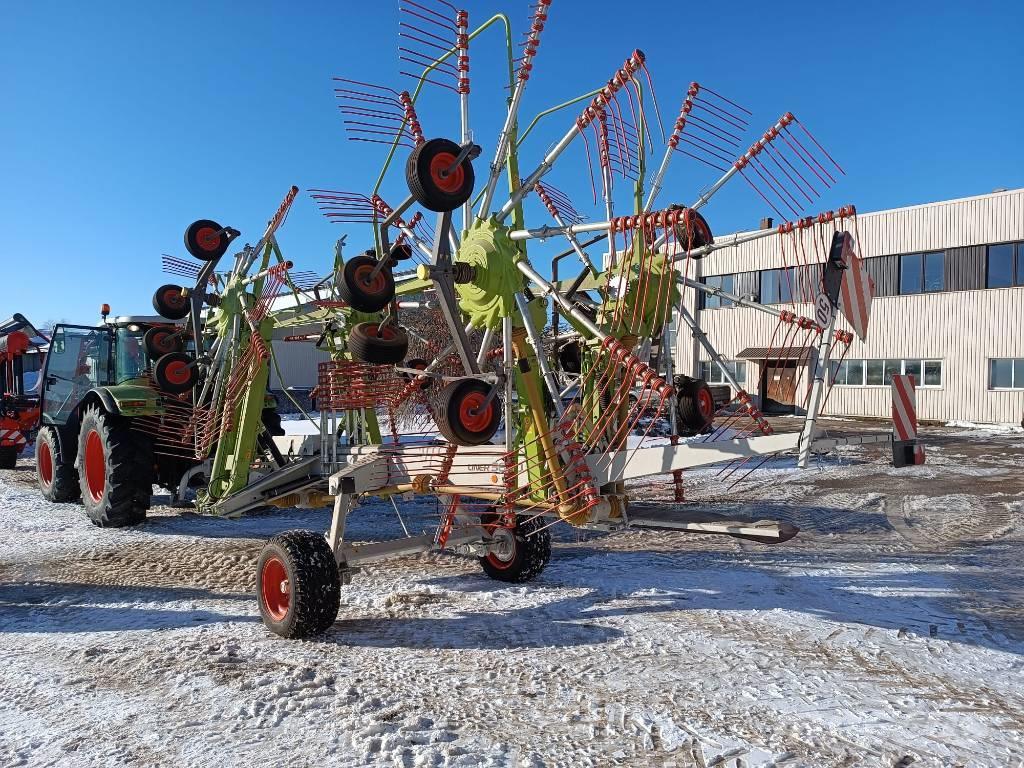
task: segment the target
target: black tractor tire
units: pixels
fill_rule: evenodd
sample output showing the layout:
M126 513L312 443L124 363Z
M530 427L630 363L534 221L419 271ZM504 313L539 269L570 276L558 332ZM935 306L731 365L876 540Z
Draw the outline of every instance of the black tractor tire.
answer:
M531 519L524 516L519 516L514 527L510 529L501 526L499 516L495 513L484 513L481 517L481 524L493 535L508 537L506 541L507 546L503 551L489 553L479 559L484 572L489 578L510 583L524 583L537 577L551 560L551 541L550 530L546 528L541 530L545 523L542 518Z
M183 287L175 284L166 284L159 287L154 294L152 303L155 310L160 316L170 320L179 320L188 316L191 302L187 297L182 295Z
M447 139L437 138L426 141L415 148L407 160L406 177L408 186L413 197L424 207L431 211L443 213L457 209L467 201L472 194L475 181L474 171L470 160L466 157L446 178L440 175L452 165L462 150L458 144Z
M323 633L336 621L340 605L340 590L341 582L338 566L330 547L322 534L304 530L291 530L276 535L265 544L258 559L256 577L256 594L262 620L270 631L280 636L291 639L303 638Z
M150 505L154 475L152 446L144 436L131 430L128 421L93 405L87 407L81 419L76 462L83 505L91 521L99 527L126 527L144 522Z
M153 371L153 377L159 389L169 394L181 394L189 391L195 387L199 379L198 369L193 365L193 360L187 353L177 352L164 355L156 361Z
M184 344L178 330L166 327L154 326L147 330L143 339L144 346L148 357L154 361L167 354L184 351Z
M377 365L396 364L404 360L408 352L409 340L406 331L400 327L390 324L381 326L379 322L366 322L357 324L350 329L348 339L348 349L354 360Z
M226 251L230 243L230 237L221 225L211 220L197 220L190 225L185 232L184 241L185 247L192 256L203 261L212 261L221 257Z
M56 427L47 426L41 428L36 440L36 454L37 482L44 499L56 503L72 502L78 500L80 493L78 474L73 459L73 450L64 451L63 445L71 446L67 443L63 443Z
M707 383L701 379L691 379L683 383L677 394L678 405L677 410L680 423L684 428L698 435L712 424L716 410L713 395Z
M18 456L20 451L19 448L12 446L4 446L0 448L0 469L12 469L16 468Z
M558 351L558 361L561 368L564 372L572 374L580 374L582 370L582 344L578 341L572 341L560 347Z
M483 411L477 412L494 386L478 379L466 378L452 381L442 389L438 397L433 416L439 431L450 443L462 446L472 446L487 443L497 431L502 419L503 411L500 397L495 396Z

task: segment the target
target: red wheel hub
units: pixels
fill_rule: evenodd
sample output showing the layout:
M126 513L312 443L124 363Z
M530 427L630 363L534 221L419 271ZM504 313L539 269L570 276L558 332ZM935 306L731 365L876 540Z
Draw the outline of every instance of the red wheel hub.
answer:
M100 502L105 491L106 470L104 450L102 438L96 429L92 429L88 434L85 442L84 465L88 492L94 502Z
M489 426L493 411L493 400L483 408L486 397L482 392L471 392L463 397L459 405L459 417L461 425L466 429L472 432L482 432Z
M41 440L38 444L38 450L37 463L41 479L47 485L52 484L53 478L53 457L48 443Z
M375 295L383 293L386 289L386 280L382 270L378 271L374 276L375 265L365 264L358 267L354 270L354 275L357 282L364 292Z
M448 170L455 163L457 156L448 152L440 152L431 159L429 171L432 183L441 190L450 194L458 192L461 188L465 180L465 174L461 163L449 172Z
M163 295L163 302L169 307L177 309L185 305L185 297L183 297L180 290L176 289L167 289Z
M714 414L714 403L713 398L709 390L702 388L697 392L697 402L700 413L710 422Z
M163 373L167 382L174 385L185 385L190 381L191 375L191 370L185 361L174 360L165 367Z
M152 338L152 343L157 350L166 353L172 352L174 346L171 340L171 334L167 332L156 332Z
M377 324L369 324L368 329L370 334L380 339L389 341L394 339L396 336L394 329L390 326L381 326Z
M202 227L195 234L195 240L200 249L209 252L213 252L219 247L220 241L220 236L217 230L210 227Z
M260 595L263 606L267 613L276 621L282 621L286 616L290 607L291 595L290 584L285 566L282 560L273 555L264 562L260 575Z

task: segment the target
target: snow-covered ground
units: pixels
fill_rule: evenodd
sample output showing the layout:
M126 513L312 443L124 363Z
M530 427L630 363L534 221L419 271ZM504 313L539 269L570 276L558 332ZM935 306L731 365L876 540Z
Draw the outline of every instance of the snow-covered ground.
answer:
M1021 434L939 429L930 434L928 465L895 471L880 453L853 451L804 472L778 461L749 476L688 473L687 495L707 511L793 521L803 529L795 540L773 547L733 539L639 531L605 536L560 530L552 562L536 583L513 587L486 580L475 561L432 556L407 558L368 567L344 590L339 621L321 640L288 643L264 631L252 596L255 559L262 541L280 529L326 527L327 511L259 515L232 522L159 507L138 530L94 529L77 506L43 503L34 488L30 461L0 478L0 765L66 766L149 765L676 766L1020 766L1024 761L1024 443ZM360 507L349 530L355 539L384 538L401 532L390 504ZM399 505L410 528L427 526L435 512L431 502ZM634 489L648 503L671 492L666 483Z

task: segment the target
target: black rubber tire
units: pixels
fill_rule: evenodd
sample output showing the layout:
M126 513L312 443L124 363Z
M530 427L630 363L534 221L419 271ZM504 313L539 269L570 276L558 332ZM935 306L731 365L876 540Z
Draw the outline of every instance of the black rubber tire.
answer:
M78 474L74 464L74 449L65 452L62 447L63 443L56 427L46 426L40 429L36 441L36 455L37 481L42 495L46 500L56 503L72 502L78 500L80 493ZM44 477L44 468L48 468L49 477ZM46 464L45 456L49 456L49 465Z
M484 574L493 579L509 583L524 583L537 577L544 569L550 560L551 554L551 542L550 529L539 530L545 525L543 518L530 519L520 515L512 532L514 547L511 559L503 561L492 553L479 558ZM481 523L486 527L495 525L500 517L494 513L484 513L481 517Z
M678 408L677 408L680 424L688 430L699 433L711 425L713 421L715 412L714 398L710 388L703 379L691 379L683 384L682 388L677 393Z
M19 448L11 446L0 447L0 469L16 469L18 456L20 451Z
M690 209L686 219L674 227L674 233L679 247L685 251L694 250L713 243L714 239L709 225L702 215L695 210ZM676 204L671 206L668 210L686 210L686 206ZM707 254L694 254L692 258L699 260Z
M153 377L159 389L169 394L181 394L189 391L195 387L199 379L199 372L196 367L192 366L193 360L186 352L176 352L164 355L157 360L153 369Z
M185 247L192 256L203 261L212 261L221 257L226 251L230 243L230 238L227 232L222 231L222 226L211 220L197 220L190 225L185 232L184 241ZM210 234L209 229L221 233L217 235Z
M181 320L189 315L191 301L186 297L181 295L182 286L171 284L165 284L158 288L154 294L152 303L155 310L159 315L170 320Z
M331 549L323 535L304 530L292 530L276 535L265 544L258 559L256 574L256 594L262 620L270 631L280 636L291 639L303 638L322 633L335 623L339 611L341 581L337 564ZM273 570L267 567L274 558L282 565L288 585L288 603L283 614L267 601L272 598L274 585L268 584L264 591L264 576Z
M462 446L472 446L487 443L497 431L501 423L503 412L501 398L496 395L488 406L487 419L474 424L467 424L462 417L467 400L480 402L490 393L492 385L478 379L466 378L452 381L441 390L433 414L436 426L442 435L451 443Z
M83 506L93 524L102 527L126 527L144 522L150 505L153 481L153 459L152 446L144 436L131 430L128 421L105 411L95 405L86 408L80 425L76 463Z
M582 346L580 341L573 341L560 347L558 351L558 361L561 368L564 372L572 374L580 374L582 370Z
M429 364L427 360L422 358L411 358L405 361L403 367L423 370L427 368ZM419 390L422 391L429 389L434 380L430 377L426 377L419 385ZM411 383L415 377L412 373L401 372L399 376L407 383Z
M380 365L401 363L408 353L409 340L405 330L398 326L388 324L380 331L378 322L367 322L357 324L350 329L348 339L348 349L354 359L361 362Z
M154 361L167 354L184 351L184 342L176 329L158 326L154 326L148 329L144 335L143 342L148 357Z
M445 183L447 188L439 185L440 179L436 177L437 166L435 160L442 164L446 159L449 165L461 152L460 146L454 142L444 138L435 138L422 143L412 151L407 162L406 171L407 184L413 197L424 207L435 212L448 212L458 208L469 199L472 194L475 181L474 171L471 162L468 158L462 161L459 166L452 174L454 178L451 184Z
M412 258L413 254L413 249L409 244L405 242L393 245L389 253L389 257L392 264Z
M343 269L342 278L337 287L340 298L355 310L362 312L379 312L395 299L395 284L391 269L386 266L378 272L377 277L372 284L364 282L370 271L378 265L377 259L363 253L346 262Z

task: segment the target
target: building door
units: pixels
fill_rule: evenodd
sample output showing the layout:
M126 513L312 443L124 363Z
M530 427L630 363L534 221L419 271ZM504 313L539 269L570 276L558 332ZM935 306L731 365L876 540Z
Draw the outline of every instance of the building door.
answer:
M796 361L792 360L775 361L767 360L762 363L761 370L761 389L762 411L768 414L791 414L795 412L796 387L797 373Z

